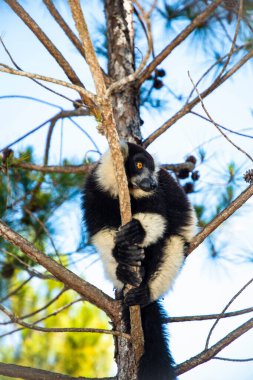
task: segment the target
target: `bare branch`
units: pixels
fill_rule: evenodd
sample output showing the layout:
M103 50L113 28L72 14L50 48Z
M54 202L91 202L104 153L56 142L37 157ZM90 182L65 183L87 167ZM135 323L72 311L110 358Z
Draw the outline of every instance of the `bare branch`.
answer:
M66 22L58 11L55 6L51 0L43 0L43 2L55 20L62 29L73 44L83 57L84 59L86 58L85 54L85 50L82 44L78 38L74 33Z
M214 120L211 116L207 109L208 108L206 108L200 93L198 89L194 83L192 79L189 71L188 70L188 75L197 93L201 103L201 105L204 111L209 119L212 123L218 130L227 141L231 144L238 150L245 155L252 161L253 161L253 158L244 150L236 144L228 137Z
M220 314L201 315L195 316L189 316L171 317L164 319L164 323L183 322L187 322L202 321L216 319L220 317L221 318L227 318L242 315L248 313L253 312L253 306L249 308L237 311Z
M79 108L78 109L67 111L62 110L53 117L47 120L27 133L11 143L1 149L0 148L0 153L16 144L17 143L21 141L47 124L59 120L59 119L68 118L72 116L85 116L90 115L90 113L87 109Z
M218 227L243 205L253 194L253 185L251 185L245 189L233 202L209 223L204 227L202 231L195 236L191 243L187 254L189 254L203 242L207 236L208 236Z
M154 140L162 134L181 118L191 111L194 106L200 102L200 100L198 96L190 102L186 104L174 115L155 131L147 138L143 141L143 147L147 148ZM247 61L253 57L253 50L252 50L247 54L235 65L226 73L222 77L215 81L205 90L201 94L202 100L211 93L218 87L222 84L244 65Z
M253 278L247 282L232 298L225 307L217 318L215 322L211 328L207 337L206 342L205 349L209 348L208 347L211 336L214 329L218 323L220 319L221 319L225 312L238 296L253 282Z
M10 164L11 167L20 168L26 170L32 170L47 173L66 173L84 174L88 172L94 165L92 164L76 165L56 166L48 166L38 165L22 162L15 162Z
M86 105L93 110L95 102L96 102L96 96L89 91L86 90L78 85L67 82L53 78L37 74L24 71L17 70L12 68L7 65L0 63L0 72L3 72L29 78L39 79L48 82L56 84L65 87L69 88L78 92L82 97L86 99L85 102ZM92 107L90 107L91 101L92 103ZM89 99L89 102L87 102L87 99Z
M67 332L94 333L100 333L112 335L116 336L120 336L126 339L130 339L130 335L118 331L112 330L103 329L87 328L47 328L24 322L21 318L15 316L8 310L2 305L0 303L0 311L1 311L6 315L7 315L12 322L20 325L26 328L37 331L51 333L63 333Z
M33 276L31 276L29 277L21 283L21 284L11 291L5 296L0 299L1 304L3 302L12 296L18 293L26 284L32 280Z
M238 36L240 24L242 18L243 12L243 0L239 0L239 4L238 17L235 32L231 47L226 61L218 77L219 79L225 71L229 63L234 51L236 45L236 41Z
M105 94L106 88L103 75L95 52L91 41L86 22L84 18L81 6L79 0L68 0L70 5L73 18L85 51L86 60L90 68L95 84L97 93L100 98Z
M34 247L31 243L14 231L0 220L0 236L1 236L12 244L20 249L31 259L45 268L58 279L64 283L68 287L74 290L83 296L88 301L105 311L110 318L115 321L119 318L119 303L115 301L110 297L69 270L59 264Z
M60 97L65 99L71 102L72 103L74 103L70 98L56 91L35 79L31 78L31 80L40 86L48 91L49 91ZM11 54L4 43L2 38L0 36L0 41L11 61L14 65L19 71L23 71L21 67L15 62ZM36 99L31 97L30 97L32 99ZM44 102L45 104L48 102ZM2 96L1 98L3 98ZM60 108L59 106L58 108Z
M231 343L248 331L253 327L253 318L252 318L246 322L228 334L222 339L207 350L203 351L197 355L176 366L176 371L177 375L180 375L203 363L204 363L213 358L219 352L226 347Z
M155 69L173 50L183 41L188 37L190 33L200 25L204 23L204 22L214 11L222 2L222 0L218 0L211 3L202 13L198 14L195 18L177 37L158 55L156 57L146 68L141 74L136 85L140 86L151 74Z
M218 127L223 129L230 133L235 134L239 136L248 138L253 139L253 136L251 135L246 134L233 130L230 129L217 123ZM208 123L212 123L212 121L208 118L196 112L192 111L189 112L193 115L195 115L204 120L210 122Z
M78 378L65 375L44 370L28 367L16 365L14 364L0 363L0 374L4 376L12 377L16 379L32 380L36 379L37 380L91 380L90 378L84 377L78 377ZM108 378L101 378L97 379L92 377L93 380L116 380L115 376Z
M214 359L226 361L235 362L246 362L253 361L253 358L238 359L237 357L237 359L231 358L217 357L215 357L211 359Z
M28 27L35 35L40 41L48 51L52 57L54 57L57 62L63 70L72 83L77 85L83 88L83 84L76 74L72 68L60 52L39 26L24 9L16 0L4 0L12 9L16 14Z

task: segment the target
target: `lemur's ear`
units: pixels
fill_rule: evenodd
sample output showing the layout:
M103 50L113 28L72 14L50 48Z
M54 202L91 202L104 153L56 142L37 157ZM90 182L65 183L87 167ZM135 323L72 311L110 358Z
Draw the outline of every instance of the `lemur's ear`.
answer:
M128 150L128 145L125 141L121 140L120 143L120 145L121 151L124 159L125 161L128 156L129 148Z

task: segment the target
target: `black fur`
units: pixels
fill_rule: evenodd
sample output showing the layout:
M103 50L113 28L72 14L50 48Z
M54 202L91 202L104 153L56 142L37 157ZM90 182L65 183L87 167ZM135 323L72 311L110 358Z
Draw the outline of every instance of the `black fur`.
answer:
M164 311L152 292L152 282L156 276L166 276L168 270L164 260L171 260L176 252L165 253L171 237L177 237L182 245L189 242L185 229L193 224L192 215L192 209L183 190L165 170L161 169L156 173L153 157L142 148L134 144L127 143L128 152L125 158L125 167L130 191L132 215L143 214L148 215L158 215L164 223L161 235L148 245L143 244L149 233L140 221L135 218L125 226L121 227L119 204L117 196L103 184L108 182L107 173L102 173L105 177L104 183L99 170L103 162L98 164L89 175L86 181L83 199L83 208L85 212L85 220L88 232L91 238L104 231L111 231L115 236L111 252L105 252L115 259L115 268L114 272L115 278L123 285L127 283L137 287L130 290L124 297L124 302L126 306L138 304L142 307L141 311L145 343L145 352L140 362L139 373L139 380L175 380L175 376L173 368L173 361L168 349L166 334L162 322ZM159 231L160 226L151 225L152 229ZM135 189L141 189L142 195L135 193ZM107 262L106 255L103 255L105 267ZM142 169L138 168L137 163L141 163ZM100 242L99 250L104 249Z

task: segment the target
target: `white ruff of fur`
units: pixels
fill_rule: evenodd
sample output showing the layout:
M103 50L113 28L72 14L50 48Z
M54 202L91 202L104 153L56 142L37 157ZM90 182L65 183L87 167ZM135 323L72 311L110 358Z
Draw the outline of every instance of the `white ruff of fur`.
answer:
M183 263L184 259L184 239L178 236L171 236L167 241L163 249L163 262L161 263L159 268L149 283L149 288L152 301L160 298L172 285Z
M188 222L187 226L181 227L180 231L180 235L183 236L188 243L191 242L192 238L196 235L197 231L197 218L194 210L191 206L191 209L189 213L188 214Z
M138 213L133 215L133 218L137 219L140 222L146 233L146 235L142 244L142 246L146 247L157 242L159 238L161 238L163 235L166 228L166 221L160 214L152 213Z
M117 198L118 194L118 188L114 172L114 168L113 165L110 151L107 151L102 157L99 163L95 172L96 176L97 182L102 191L106 191L110 193L110 194L113 198Z
M92 244L96 247L100 254L104 267L105 272L108 278L112 281L114 285L117 289L121 289L124 285L117 279L116 274L117 263L112 254L112 251L115 245L115 240L116 230L110 229L104 229L92 236L91 240Z

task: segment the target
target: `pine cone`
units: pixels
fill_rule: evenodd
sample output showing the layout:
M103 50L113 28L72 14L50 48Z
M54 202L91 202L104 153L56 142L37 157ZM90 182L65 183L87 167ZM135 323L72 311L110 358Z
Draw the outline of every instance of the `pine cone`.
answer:
M249 171L248 169L244 175L244 180L248 183L253 184L253 169L249 169Z

